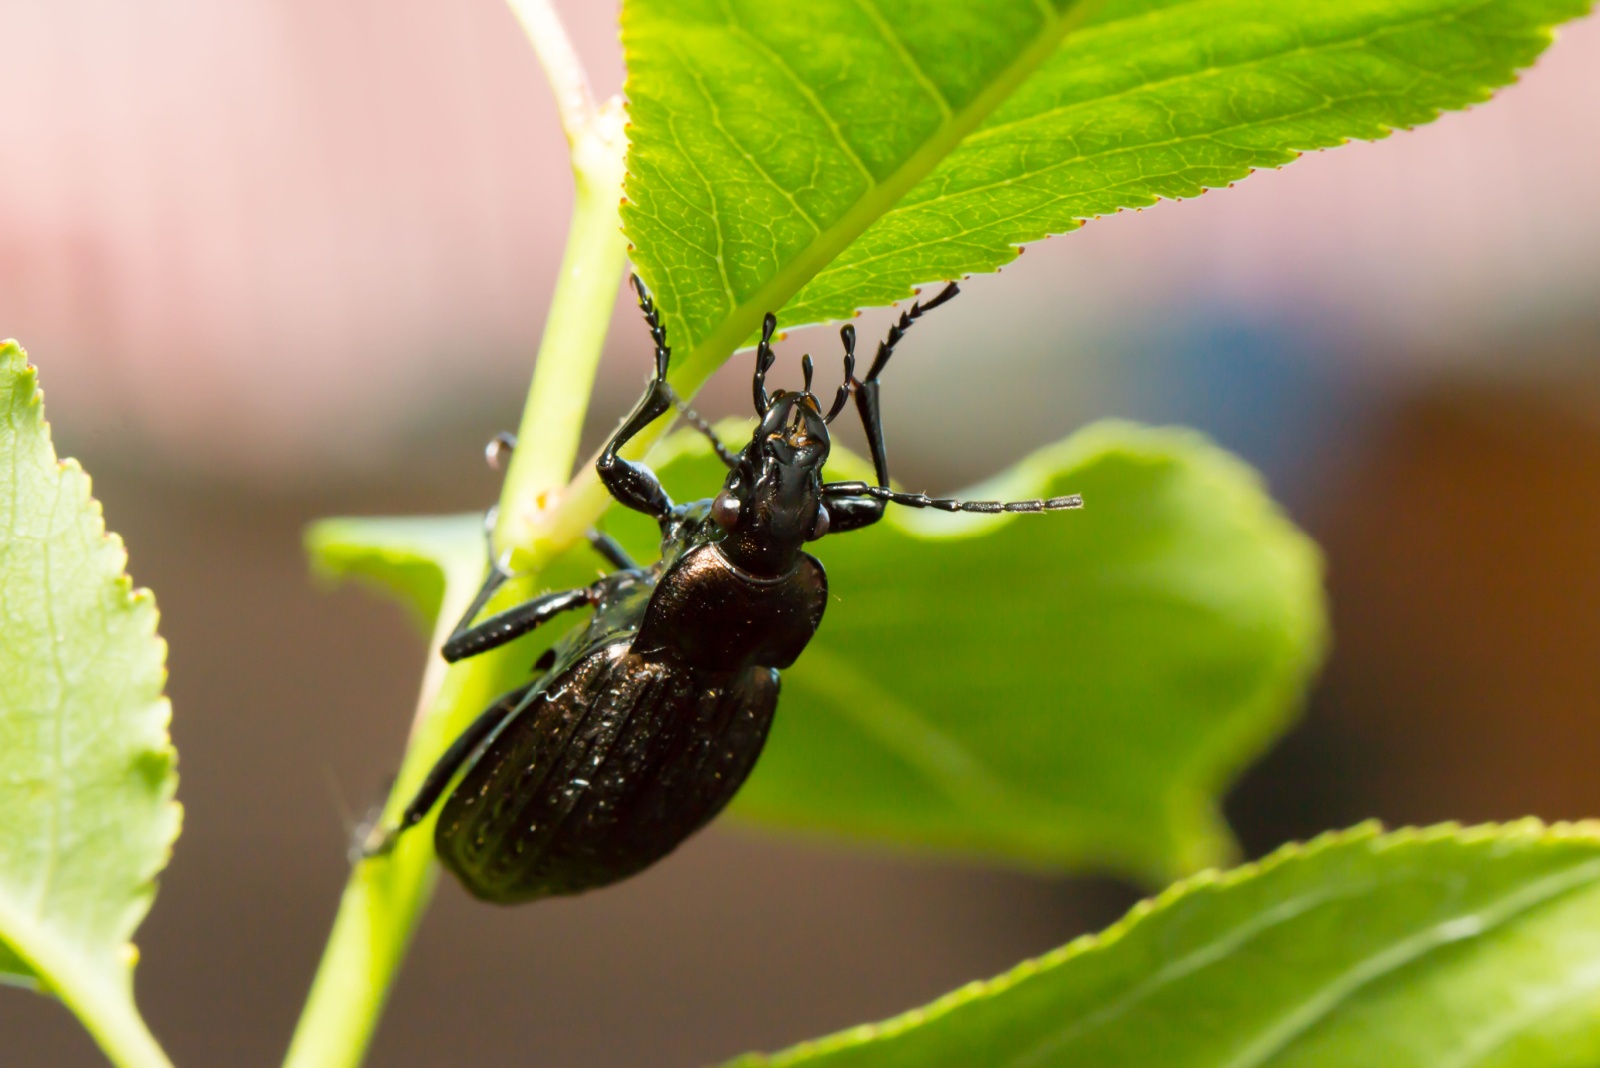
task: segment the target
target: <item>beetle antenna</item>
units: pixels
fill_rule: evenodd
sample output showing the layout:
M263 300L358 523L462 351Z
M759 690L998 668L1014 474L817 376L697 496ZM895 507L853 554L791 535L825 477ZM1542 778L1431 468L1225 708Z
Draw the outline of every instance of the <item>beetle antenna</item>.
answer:
M765 387L765 379L776 358L770 343L776 328L775 314L768 312L764 318L761 339L757 347L755 371L753 381L753 399L758 416L765 416L772 405Z
M843 381L838 390L834 403L825 417L825 422L830 424L843 409L851 394L854 375L855 360L856 333L853 324L846 324L841 328L840 335L845 349Z
M805 392L810 392L813 379L814 368L812 358L809 353L803 355L802 359L803 381L803 388Z
M926 303L914 302L908 311L904 312L890 330L884 341L880 343L866 379L870 381L877 379L886 365L896 346L916 320L923 314L947 302L959 293L959 286L952 281L938 294Z
M728 450L715 433L709 422L691 407L668 385L668 395L680 413L687 422L707 438L715 452L725 465L730 468L737 466L738 461L736 456Z
M1074 494L1049 498L1006 502L994 501L973 501L950 498L934 498L924 494L904 493L858 481L852 482L829 483L824 486L824 494L829 497L866 497L915 508L931 508L944 511L990 514L1001 513L1026 513L1081 509L1083 505L1082 495Z

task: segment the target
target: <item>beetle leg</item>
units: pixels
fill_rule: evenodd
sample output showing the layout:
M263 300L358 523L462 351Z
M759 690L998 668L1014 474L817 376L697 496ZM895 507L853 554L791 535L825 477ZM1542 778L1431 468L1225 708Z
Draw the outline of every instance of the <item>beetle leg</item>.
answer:
M825 483L823 490L825 496L836 496L843 499L829 505L830 515L837 515L839 507L856 503L863 498L917 508L931 508L944 511L988 514L1038 512L1078 509L1083 506L1082 495L1074 494L1042 499L1034 499L1005 502L989 500L966 500L954 498L934 498L922 493L906 493L861 482Z
M776 329L776 316L770 312L764 316L762 332L757 349L752 385L754 407L758 416L763 418L771 407L771 399L765 387L766 375L775 362L776 356L771 346L771 341Z
M640 566L619 542L606 533L592 529L586 534L594 550L614 567L620 570L639 570Z
M661 520L672 512L673 503L662 487L656 474L646 465L621 458L618 453L623 446L671 407L673 394L666 380L670 359L670 349L666 344L666 333L648 291L636 274L632 279L655 346L655 373L644 395L626 421L604 447L596 463L596 470L603 484L618 502Z
M509 572L505 570L492 561L484 582L463 615L452 633L452 637L464 629L470 621L478 615L504 583L511 577Z
M668 391L672 401L684 419L695 429L705 436L722 462L731 469L737 466L739 460L722 442L715 433L711 425L670 388L669 384Z
M829 517L828 534L837 534L859 529L872 525L883 517L886 502L863 496L846 496L826 501Z
M403 812L398 824L392 827L373 826L359 845L357 859L367 859L388 854L392 851L400 835L421 821L444 794L450 782L482 744L520 705L535 683L530 682L507 693L497 700L470 725L441 755L430 770L413 798Z
M886 453L879 401L879 378L898 344L912 325L926 312L950 300L960 292L957 284L952 282L925 304L915 301L890 329L885 339L880 343L865 380L855 383L856 402L869 443L878 485L887 487L889 483Z
M445 660L452 663L504 645L528 633L563 611L593 605L597 592L591 587L546 594L523 603L498 614L476 625L471 625L471 620L504 578L496 579L493 571L478 598L443 645L441 651Z
M848 384L852 389L868 443L878 487L887 490L890 482L879 395L879 378L898 344L913 324L926 312L952 299L960 290L953 281L926 303L914 302L892 327L879 346L864 381L851 378ZM843 532L868 526L881 519L888 499L879 495L836 490L828 495L843 498L829 503L830 532ZM854 330L845 339L849 367L854 365ZM834 486L851 484L831 484L825 492Z

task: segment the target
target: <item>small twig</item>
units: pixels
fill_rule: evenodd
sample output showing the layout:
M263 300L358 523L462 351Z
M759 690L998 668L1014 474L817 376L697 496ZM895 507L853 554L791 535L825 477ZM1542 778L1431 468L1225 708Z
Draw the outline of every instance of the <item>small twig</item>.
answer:
M561 122L569 144L576 145L594 124L597 108L586 72L551 0L508 0L509 5L524 28L552 88Z

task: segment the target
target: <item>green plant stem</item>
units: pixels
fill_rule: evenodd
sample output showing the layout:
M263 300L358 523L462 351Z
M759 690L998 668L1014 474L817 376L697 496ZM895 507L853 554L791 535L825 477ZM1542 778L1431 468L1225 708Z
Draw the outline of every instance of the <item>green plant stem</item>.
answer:
M620 100L595 108L576 56L547 0L511 0L549 76L572 152L576 196L569 236L501 500L495 539L498 546L550 545L542 530L556 511L577 453L584 417L627 255L618 216L625 144ZM331 935L285 1061L287 1068L353 1068L361 1063L412 935L431 896L436 879L431 818L402 837L389 857L357 863L346 886ZM511 685L519 667L495 652L444 669L437 649L474 592L477 579L451 576L429 651L429 661L410 743L382 818L391 826L437 757L482 709ZM540 567L547 557L517 561L525 569Z
M388 858L356 864L347 884L330 937L284 1064L293 1068L353 1068L361 1062L413 932L431 896L436 879L431 820L402 837ZM501 689L508 666L502 658L490 658L489 662L428 670L418 723L382 818L392 822L439 754L475 711L483 709ZM437 661L437 647L473 593L471 584L451 583L430 648L430 658Z
M551 0L507 0L512 12L518 18L548 80L569 145L575 147L592 124L597 110L587 75Z
M119 1068L172 1068L170 1061L140 1015L126 989L111 988L98 976L80 975L77 969L63 958L62 962L49 964L53 984L51 988L74 1012L93 1036L109 1060Z
M615 101L598 110L588 131L572 144L575 185L574 217L518 434L518 442L503 485L496 536L497 547L532 547L561 501L562 489L571 477L584 419L626 260L626 248L617 213L623 172L623 122L621 104ZM518 560L524 570L533 562Z

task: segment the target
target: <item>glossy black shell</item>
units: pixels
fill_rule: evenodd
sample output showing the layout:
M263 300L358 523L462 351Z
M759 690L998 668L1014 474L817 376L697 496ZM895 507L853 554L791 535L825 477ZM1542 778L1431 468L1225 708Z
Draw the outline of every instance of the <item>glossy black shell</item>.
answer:
M593 618L560 645L555 663L473 758L443 806L434 834L439 857L474 896L507 905L604 886L637 873L669 853L725 807L753 769L768 734L779 693L778 668L791 665L817 628L827 596L822 565L804 553L790 572L775 579L758 578L733 567L701 533L708 502L691 506L669 533L664 560L652 568L615 573L604 580Z

